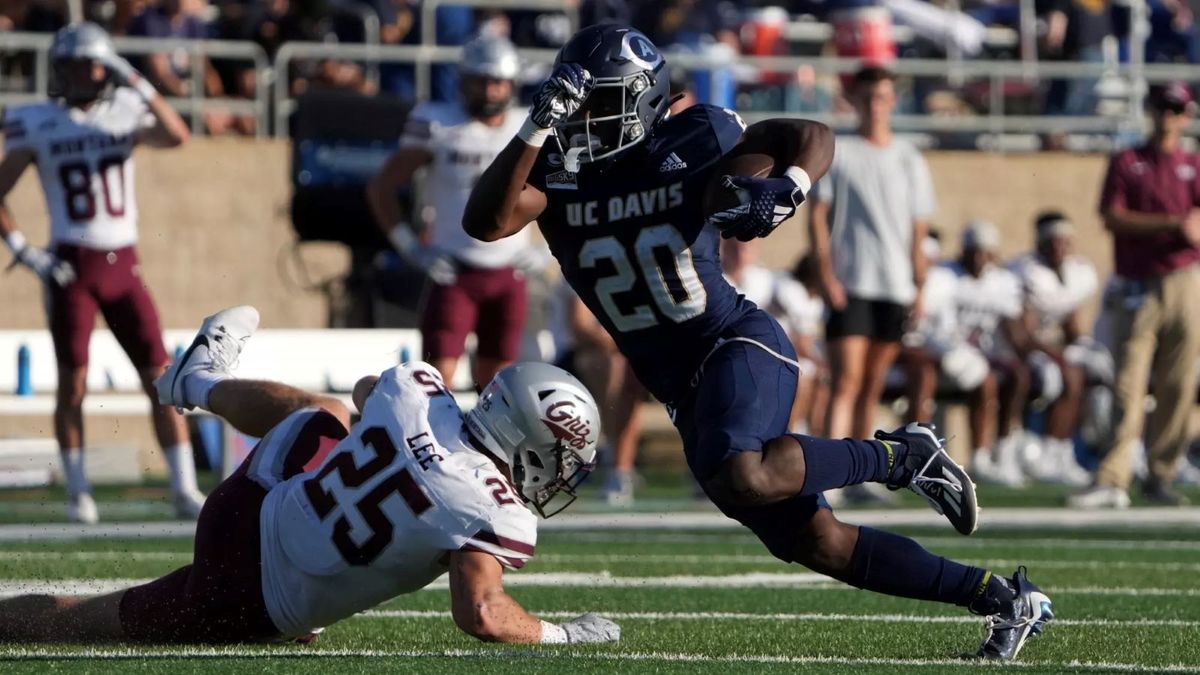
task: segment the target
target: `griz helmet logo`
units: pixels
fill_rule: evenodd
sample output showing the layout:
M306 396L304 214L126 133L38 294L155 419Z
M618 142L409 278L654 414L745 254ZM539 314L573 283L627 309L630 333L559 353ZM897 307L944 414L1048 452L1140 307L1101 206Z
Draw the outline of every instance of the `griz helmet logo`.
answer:
M566 446L576 450L581 450L585 448L592 431L588 422L580 417L575 409L574 403L570 401L559 401L549 406L542 421L556 438Z

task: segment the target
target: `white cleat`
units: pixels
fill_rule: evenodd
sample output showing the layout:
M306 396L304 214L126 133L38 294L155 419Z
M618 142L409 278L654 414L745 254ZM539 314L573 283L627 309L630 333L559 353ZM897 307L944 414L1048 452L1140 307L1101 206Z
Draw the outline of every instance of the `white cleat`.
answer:
M971 466L970 475L981 482L1013 488L1019 488L1024 487L1026 483L1023 475L1014 462L997 461L993 456L996 451L994 450L990 453L979 452L974 457Z
M609 474L604 487L604 498L607 505L616 508L630 508L634 502L634 477L630 471L620 471L614 470Z
M173 497L175 512L176 517L182 520L196 520L199 516L205 501L205 496L197 490L189 490L180 493L176 493Z
M160 404L172 405L181 410L195 408L196 402L187 400L185 382L189 375L202 370L218 373L227 373L236 367L237 360L245 343L258 327L260 314L253 306L237 306L219 312L205 319L198 334L188 349L179 360L171 364L155 382Z
M1067 498L1067 505L1073 508L1089 510L1108 509L1127 509L1130 505L1131 501L1127 491L1116 487L1097 485L1071 495Z
M1191 461L1186 456L1181 458L1178 465L1177 484L1185 486L1200 486L1200 467Z
M67 517L69 522L90 525L98 523L98 511L97 506L91 494L84 492L70 498L67 507Z

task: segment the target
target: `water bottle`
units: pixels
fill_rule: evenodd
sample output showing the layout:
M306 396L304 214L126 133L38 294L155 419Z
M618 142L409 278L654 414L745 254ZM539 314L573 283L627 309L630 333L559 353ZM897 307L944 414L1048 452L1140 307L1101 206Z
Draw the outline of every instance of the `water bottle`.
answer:
M31 377L31 351L26 343L22 343L19 347L17 357L17 379L16 394L19 396L31 396L33 392Z

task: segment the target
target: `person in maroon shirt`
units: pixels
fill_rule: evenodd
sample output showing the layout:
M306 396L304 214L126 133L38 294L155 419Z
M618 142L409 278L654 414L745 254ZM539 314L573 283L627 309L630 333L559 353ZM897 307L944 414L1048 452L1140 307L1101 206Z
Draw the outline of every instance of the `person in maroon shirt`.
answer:
M1089 508L1123 508L1129 504L1128 490L1132 477L1132 459L1145 422L1150 474L1142 492L1150 501L1181 506L1187 500L1171 489L1177 466L1190 438L1188 424L1196 389L1196 364L1200 354L1200 314L1193 305L1200 296L1200 175L1200 158L1180 148L1182 136L1196 109L1190 89L1182 83L1171 83L1151 91L1154 130L1148 144L1116 154L1111 160L1101 196L1100 211L1106 228L1114 235L1115 278L1107 300L1112 318L1113 351L1117 361L1113 444L1100 466L1094 486L1069 498L1071 505ZM1143 412L1148 379L1157 405L1147 421Z

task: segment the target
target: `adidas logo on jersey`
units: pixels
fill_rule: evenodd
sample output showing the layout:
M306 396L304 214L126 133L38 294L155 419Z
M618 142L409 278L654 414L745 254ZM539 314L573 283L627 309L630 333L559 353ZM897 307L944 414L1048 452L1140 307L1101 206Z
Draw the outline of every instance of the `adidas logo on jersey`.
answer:
M659 171L663 173L681 170L688 167L687 163L680 158L673 151L664 161L661 165Z

